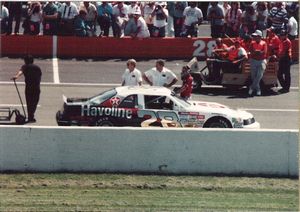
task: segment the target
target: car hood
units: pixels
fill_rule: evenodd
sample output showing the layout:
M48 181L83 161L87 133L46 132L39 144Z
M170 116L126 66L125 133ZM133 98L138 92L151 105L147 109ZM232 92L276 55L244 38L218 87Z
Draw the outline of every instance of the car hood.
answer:
M189 101L190 104L191 102L191 107L190 105L189 110L194 111L200 111L209 113L214 114L222 114L226 116L230 116L236 118L238 117L244 119L248 119L253 117L254 116L250 113L241 109L234 110L225 105L218 103L214 102L194 101Z

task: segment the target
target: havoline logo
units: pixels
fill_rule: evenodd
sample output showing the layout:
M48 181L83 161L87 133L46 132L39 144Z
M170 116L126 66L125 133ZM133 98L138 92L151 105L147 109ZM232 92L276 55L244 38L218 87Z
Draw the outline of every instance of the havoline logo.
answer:
M132 118L132 110L128 109L120 108L116 108L98 107L90 107L90 105L82 105L81 110L81 116L107 116L123 118L130 119Z

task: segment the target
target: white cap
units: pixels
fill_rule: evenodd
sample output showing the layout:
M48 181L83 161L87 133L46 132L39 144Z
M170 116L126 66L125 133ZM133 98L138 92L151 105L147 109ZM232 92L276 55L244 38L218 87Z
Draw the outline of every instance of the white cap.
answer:
M258 36L262 37L262 32L260 30L256 30L253 34L252 32L252 36Z

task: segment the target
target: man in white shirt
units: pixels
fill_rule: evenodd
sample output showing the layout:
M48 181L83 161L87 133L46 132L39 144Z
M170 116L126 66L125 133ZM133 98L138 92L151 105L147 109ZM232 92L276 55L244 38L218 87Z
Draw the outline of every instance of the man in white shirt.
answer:
M164 37L166 36L166 32L167 20L169 14L167 9L166 8L166 2L158 2L156 6L151 15L152 18L153 16L153 22L154 26L153 33L153 37Z
M289 40L295 40L298 36L298 25L297 21L294 17L292 13L289 12L288 15L289 18L287 26L288 36Z
M188 36L189 35L192 37L197 37L198 32L198 28L197 27L199 23L200 25L203 19L203 15L201 9L200 10L197 6L196 8L196 2L191 2L189 6L185 8L183 13L184 19L184 29L182 35L184 37Z
M161 86L168 87L168 88L175 84L178 80L175 74L170 70L164 67L165 64L163 60L160 59L156 61L156 67L153 68L147 71L143 74L143 78L149 85L154 86Z
M137 69L136 68L136 61L133 59L129 59L127 62L127 68L122 76L122 86L132 86L141 85L142 83L142 77L141 72Z
M0 3L1 7L0 14L1 32L0 30L1 34L4 34L8 32L8 26L9 12L8 7L7 9L4 5L4 2L2 2Z
M75 18L79 13L79 11L76 5L72 2L64 2L59 8L59 14L61 19L59 25L59 31L61 35L73 35L74 33L74 29L73 22Z

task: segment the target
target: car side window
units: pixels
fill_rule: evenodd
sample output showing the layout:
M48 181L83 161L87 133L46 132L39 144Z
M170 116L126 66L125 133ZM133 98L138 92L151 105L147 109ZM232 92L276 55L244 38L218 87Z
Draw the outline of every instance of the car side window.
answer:
M173 103L168 97L164 96L158 96L146 95L144 96L145 104L145 109L153 109L168 110L172 110L173 108Z
M123 108L136 108L138 107L137 96L138 95L130 95L125 98L123 100L118 107Z

